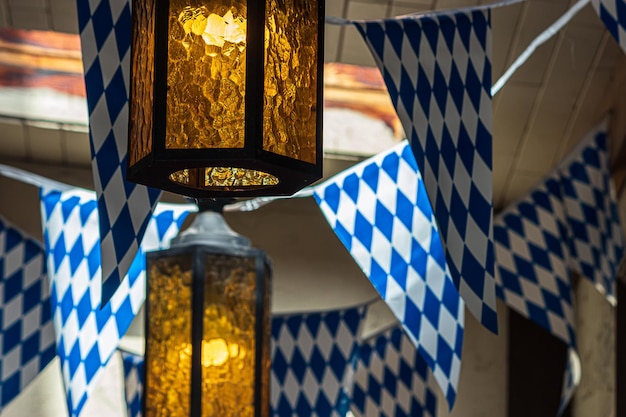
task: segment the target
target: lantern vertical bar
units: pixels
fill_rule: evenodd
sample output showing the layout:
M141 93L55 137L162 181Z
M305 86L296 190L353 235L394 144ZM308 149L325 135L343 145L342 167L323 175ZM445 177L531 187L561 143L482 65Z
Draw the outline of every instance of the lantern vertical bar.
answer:
M192 269L192 349L190 405L190 416L201 416L202 410L202 345L204 329L203 323L204 307L205 279L204 253L195 247Z
M324 85L324 49L325 27L325 0L319 0L318 5L318 25L317 48L317 73L318 81L317 79L316 130L316 166L317 170L316 174L322 178L323 149L323 113L324 99L323 95Z
M265 410L263 398L264 391L263 386L264 365L266 353L264 340L266 331L265 326L266 316L267 312L265 310L270 306L264 306L265 302L265 295L268 288L266 288L266 278L267 272L264 257L256 255L256 302L255 343L256 347L255 366L255 390L254 394L255 410L255 417L266 417L269 410Z
M168 47L169 25L169 1L156 0L155 37L155 59L154 78L153 83L154 87L154 104L152 137L153 145L153 151L157 159L165 150L167 115L167 88L168 66Z
M249 0L247 4L247 13L248 19L247 23L246 78L245 122L244 135L244 147L247 154L256 155L263 147L263 117L264 97L264 76L265 54L264 46L265 32L265 16L266 4L265 0Z

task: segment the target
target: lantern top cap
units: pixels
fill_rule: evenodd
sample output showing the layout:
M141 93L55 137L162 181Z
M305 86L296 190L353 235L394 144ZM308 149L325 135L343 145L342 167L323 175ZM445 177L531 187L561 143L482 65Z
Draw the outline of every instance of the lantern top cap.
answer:
M202 245L223 248L251 248L250 240L245 237L240 235L230 228L226 222L222 214L224 206L232 202L235 199L201 199L196 201L199 211L189 228L182 232L172 240L171 246L172 248L196 245Z

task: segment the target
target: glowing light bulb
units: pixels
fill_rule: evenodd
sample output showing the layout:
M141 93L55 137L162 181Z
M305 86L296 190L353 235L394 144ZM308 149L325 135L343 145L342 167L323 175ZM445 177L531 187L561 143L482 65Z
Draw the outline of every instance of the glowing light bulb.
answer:
M203 341L202 345L202 364L204 367L217 366L221 366L225 364L229 358L229 349L227 344L225 340L220 338L212 339L208 341Z

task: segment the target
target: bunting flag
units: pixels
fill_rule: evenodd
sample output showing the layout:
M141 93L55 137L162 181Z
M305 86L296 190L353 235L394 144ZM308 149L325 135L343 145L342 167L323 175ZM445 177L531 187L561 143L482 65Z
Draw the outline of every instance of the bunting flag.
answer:
M497 334L497 317L494 274L492 168L491 39L491 15L488 9L445 12L423 15L411 15L391 19L353 22L367 43L381 71L391 98L411 145L420 168L442 237L452 278L468 308L486 328Z
M517 203L503 211L494 221L494 236L496 249L498 294L509 306L562 340L570 347L568 357L561 404L561 412L567 404L580 380L580 363L576 353L571 272L575 272L592 281L610 299L614 293L615 275L624 250L615 194L611 183L608 162L606 127L605 121L590 132L577 148L540 184Z
M593 7L606 27L625 53L626 53L626 0L591 0Z
M280 417L345 417L350 407L350 390L353 380L358 350L358 339L365 306L348 309L318 313L278 315L272 317L272 350L271 395L270 402L273 416Z
M93 193L82 190L73 190L64 192L41 190L41 211L48 270L51 282L51 307L58 353L60 359L70 416L78 417L97 380L145 299L145 251L163 248L177 233L191 206L175 205L158 205L148 226L142 246L122 284L109 303L100 307L101 271L97 204Z
M359 356L352 396L352 411L356 417L380 417L413 416L436 417L436 393L433 379L425 361L402 329L398 327L373 338L359 347Z
M573 291L568 266L569 257L567 243L568 236L566 216L558 171L555 171L516 204L503 211L494 219L494 235L496 254L496 276L498 296L510 307L525 317L536 323L567 344L574 353L575 359L579 363L578 357L575 352L576 343L574 326ZM564 409L580 380L565 377L561 400L561 409ZM566 376L576 376L571 368L574 362L568 361L566 368Z
M422 179L409 144L404 141L389 150L356 165L315 187L314 196L327 220L339 238L393 312L431 369L451 407L455 401L460 368L464 325L464 306L449 274L438 230Z
M616 195L610 175L610 164L608 152L607 121L603 123L591 131L567 160L562 163L560 170L569 234L570 268L585 278L589 279L596 287L614 306L616 302L615 289L615 279L619 263L624 253L622 232Z
M162 192L126 181L128 129L129 108L128 104L131 33L131 9L130 0L99 0L91 1L77 0L77 7L89 116L91 153L95 187L98 198L98 205L102 260L102 285L101 296L103 305L108 302L121 284L122 278L127 274L138 251L152 212Z
M55 356L56 348L50 309L50 293L46 275L44 251L40 243L25 235L15 227L0 218L0 413L39 373Z
M124 374L125 397L128 415L128 417L142 417L142 412L143 380L144 376L144 357L124 350L120 350L123 364Z

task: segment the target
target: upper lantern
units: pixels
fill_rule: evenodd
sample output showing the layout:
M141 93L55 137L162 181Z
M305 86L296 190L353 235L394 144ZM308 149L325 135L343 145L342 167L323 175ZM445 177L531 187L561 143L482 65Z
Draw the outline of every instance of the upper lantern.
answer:
M132 181L193 197L239 197L265 195L289 195L320 178L322 174L322 109L324 0L134 0L131 75L128 166L127 177Z

